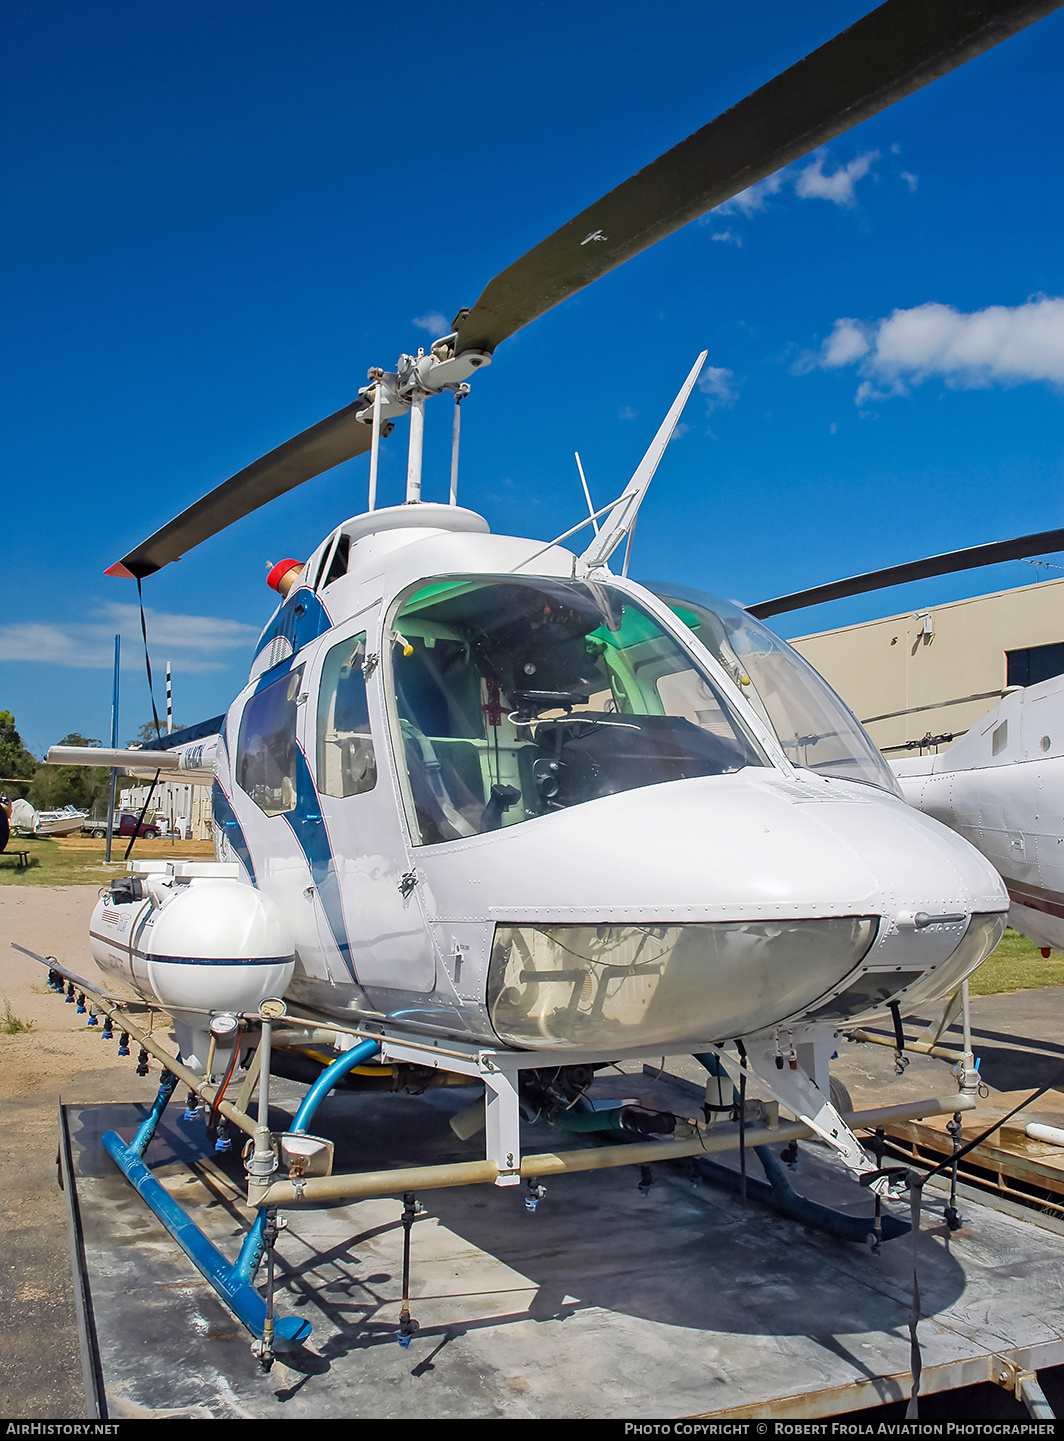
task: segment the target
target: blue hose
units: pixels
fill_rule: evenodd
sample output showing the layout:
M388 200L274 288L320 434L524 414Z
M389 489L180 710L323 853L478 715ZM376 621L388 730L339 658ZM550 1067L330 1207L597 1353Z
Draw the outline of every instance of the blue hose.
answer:
M803 1197L794 1190L776 1153L767 1145L753 1147L768 1179L768 1183L746 1179L747 1195L802 1223L816 1227L844 1240L863 1243L873 1231L874 1223L871 1219L851 1216ZM704 1180L735 1192L740 1191L741 1177L729 1168L701 1157L698 1163ZM910 1232L910 1224L884 1212L881 1217L882 1240L894 1239ZM715 1052L697 1053L694 1057L712 1076L727 1080L727 1072ZM733 1089L733 1099L738 1103L738 1093Z
M366 1040L356 1045L328 1066L309 1088L294 1118L291 1129L292 1133L305 1133L319 1105L332 1088L352 1070L370 1059L379 1052L378 1042Z

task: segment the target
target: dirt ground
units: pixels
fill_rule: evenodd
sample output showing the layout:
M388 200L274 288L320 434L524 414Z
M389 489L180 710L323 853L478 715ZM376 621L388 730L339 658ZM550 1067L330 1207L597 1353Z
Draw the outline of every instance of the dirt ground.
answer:
M55 957L88 979L99 975L88 950L88 920L100 890L97 885L54 888L6 887L0 890L0 1023L6 1013L33 1027L14 1034L0 1031L0 1109L4 1138L4 1163L0 1168L0 1337L0 1415L30 1419L80 1419L86 1415L75 1313L66 1204L58 1186L55 1159L59 1101L150 1100L158 1086L159 1067L154 1061L147 1078L136 1076L136 1049L129 1058L117 1058L117 1041L103 1042L100 1028L87 1029L85 1016L46 989L46 969L10 947L13 941Z
M74 1005L66 1005L46 988L46 968L12 948L11 943L21 944L41 955L53 956L88 980L106 984L112 991L119 988L99 972L89 952L88 920L100 892L98 886L81 887L6 889L0 893L0 1056L0 1097L48 1097L53 1115L63 1086L80 1071L98 1069L105 1059L118 1070L117 1049L100 1040L100 1028L89 1029ZM32 1026L30 1032L4 1033L2 1022L9 1005L13 1017ZM121 1064L121 1075L127 1076L133 1067Z

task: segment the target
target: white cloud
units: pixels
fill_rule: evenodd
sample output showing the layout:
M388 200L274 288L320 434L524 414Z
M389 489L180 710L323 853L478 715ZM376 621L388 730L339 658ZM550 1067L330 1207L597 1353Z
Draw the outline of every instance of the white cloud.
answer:
M729 229L722 232L716 232L710 237L713 241L733 244L737 247L741 248L743 243L741 236Z
M734 214L737 210L747 217L764 209L769 198L778 193L782 185L787 172L779 171L734 196L710 212L711 215L725 215Z
M823 149L800 171L787 167L744 190L702 217L700 224L711 224L714 217L741 214L747 218L766 209L770 199L780 193L785 186L792 186L798 199L824 199L844 208L853 208L857 205L856 184L870 173L874 163L879 157L880 151L865 152L846 164L828 172L829 152ZM715 232L711 239L742 245L742 238L729 230ZM916 186L916 177L904 172L903 177L913 190Z
M872 346L865 328L857 321L850 319L841 319L836 322L832 333L824 343L820 364L825 368L834 368L853 363L868 353Z
M863 382L857 393L858 403L906 392L907 387L937 376L953 388L968 389L1036 382L1064 387L1064 298L1039 297L1015 307L993 306L969 314L935 301L895 313L868 326L851 319L839 319L814 363L827 370L857 363Z
M438 312L429 312L422 316L413 319L411 324L428 331L435 339L451 333L451 325L444 315Z
M739 384L732 370L722 367L707 366L703 370L697 383L700 390L710 398L708 409L710 413L718 406L730 407L735 403L738 397Z
M29 622L0 625L0 661L25 661L80 668L109 669L113 666L114 635L119 632L123 638L122 655L124 669L144 669L139 606L106 601L95 608L96 621L55 623ZM185 673L221 670L231 659L226 652L242 649L250 662L252 646L259 633L258 627L214 617L177 615L145 610L150 653L160 674L168 660Z
M830 201L844 208L854 208L857 202L855 190L856 183L870 172L873 162L879 158L879 151L861 154L848 164L837 168L829 174L825 173L826 151L820 154L805 168L799 172L795 180L795 191L800 199L816 198Z
M907 185L911 193L915 192L918 187L918 177L913 173L906 171L900 171L900 177Z

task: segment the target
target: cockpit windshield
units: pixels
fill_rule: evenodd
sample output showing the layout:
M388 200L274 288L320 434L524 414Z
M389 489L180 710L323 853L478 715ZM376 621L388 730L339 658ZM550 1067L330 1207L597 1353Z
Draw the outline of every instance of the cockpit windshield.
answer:
M506 576L446 579L422 585L400 606L390 638L397 720L406 767L412 828L422 844L432 844L493 830L614 793L672 780L729 773L770 763L722 687L676 639L626 593L611 584Z
M819 673L792 647L737 605L683 586L652 584L646 587L662 598L741 687L762 718L772 727L792 765L824 774L870 784L901 795L897 779L861 725Z

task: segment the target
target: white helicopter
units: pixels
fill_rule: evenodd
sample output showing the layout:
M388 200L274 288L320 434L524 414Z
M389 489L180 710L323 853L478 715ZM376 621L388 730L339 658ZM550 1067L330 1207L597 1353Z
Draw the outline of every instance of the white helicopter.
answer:
M484 518L456 504L458 403L505 337L666 234L1058 7L1060 0L973 0L951 7L891 0L619 186L497 276L428 352L373 371L354 402L235 475L123 558L109 573L142 579L265 502L358 453L370 452L369 509L333 529L306 561L282 561L269 578L283 599L261 636L247 685L225 715L138 752L52 748L49 759L213 781L216 863L137 862L98 904L90 924L96 962L173 1018L181 1052L168 1069L249 1135L249 1200L264 1221L276 1207L480 1180L511 1186L548 1172L706 1150L669 1115L621 1106L607 1124L656 1141L587 1159L521 1156L522 1105L576 1130L590 1068L630 1057L697 1052L714 1071L726 1047L797 1120L770 1138L817 1134L880 1193L887 1183L829 1097L828 1063L837 1032L950 994L998 943L1010 901L994 868L964 839L904 804L894 777L861 727L811 667L741 607L668 587L646 588L611 570L705 358L700 356L625 492L550 543L491 534ZM304 1134L316 1104L336 1079L367 1059L479 1078L486 1092L486 1160L369 1179L331 1176L331 1144ZM271 1037L284 1024L305 1040L331 1039L339 1055L314 1085L286 1137L271 1137L267 1123ZM445 390L456 398L451 505L421 502L422 409ZM224 1100L213 1078L248 1027L261 1029L258 1123ZM404 414L411 422L406 505L375 509L378 442ZM170 1092L131 1145L105 1137L110 1152L165 1219L170 1205L139 1159ZM270 1352L242 1260L227 1284L203 1267ZM578 553L562 542L602 518L591 543ZM132 1028L128 1008L97 989L97 1003ZM957 1095L908 1114L963 1109L972 1098Z
M1003 877L1010 897L1009 924L1035 942L1047 957L1051 949L1064 950L1064 677L1054 676L1028 686L1008 686L1002 700L943 753L891 761L907 802L957 831L986 855ZM764 617L907 582L1053 552L1064 549L1064 527L949 553L842 580L750 607L752 614Z
M946 753L892 762L908 802L964 835L990 859L1004 879L1010 898L1009 924L1030 938L1047 957L1052 949L1064 951L1064 676L1012 691Z

